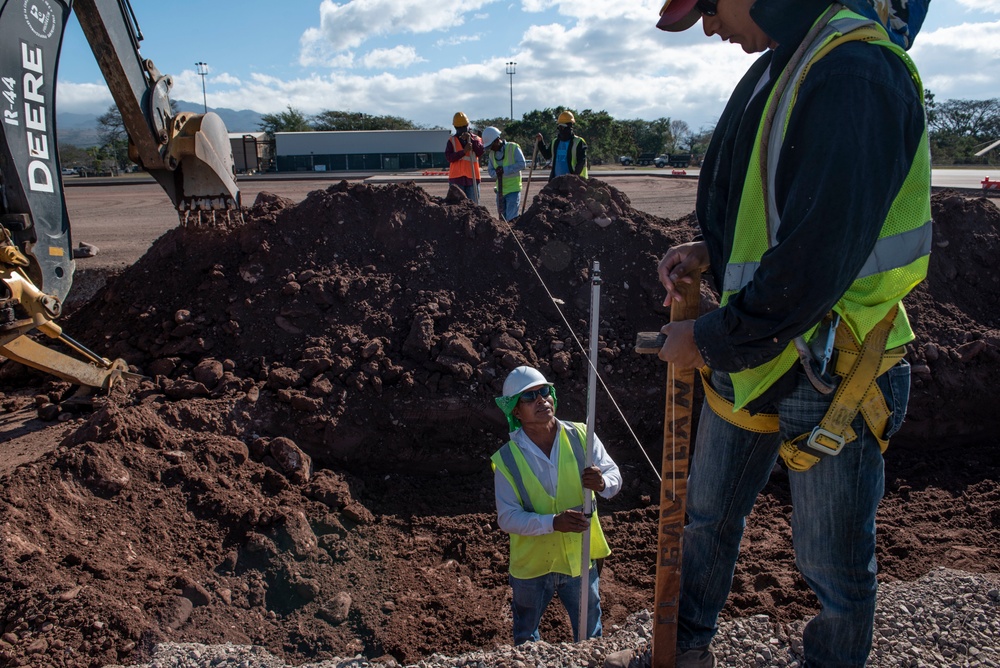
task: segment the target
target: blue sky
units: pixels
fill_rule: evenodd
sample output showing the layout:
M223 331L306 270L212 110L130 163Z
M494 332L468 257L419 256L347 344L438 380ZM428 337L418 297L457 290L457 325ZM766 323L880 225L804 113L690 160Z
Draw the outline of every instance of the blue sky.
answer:
M504 69L507 61L517 62L513 83L513 111L516 118L526 111L563 105L573 109L606 110L617 118L669 118L686 121L694 130L714 124L730 91L753 59L736 46L704 35L699 25L681 34L666 34L653 27L662 0L464 0L436 3L425 0L267 0L170 0L169 7L132 0L144 38L140 51L164 73L174 76L173 99L202 102L202 83L194 63L207 61L210 71L205 81L208 106L276 113L290 106L309 114L331 109L404 117L422 125L449 127L454 111L464 110L472 119L510 115L511 79ZM937 100L1000 98L1000 0L932 0L927 18L910 53ZM75 17L71 17L65 35L58 77L58 111L100 114L113 102Z

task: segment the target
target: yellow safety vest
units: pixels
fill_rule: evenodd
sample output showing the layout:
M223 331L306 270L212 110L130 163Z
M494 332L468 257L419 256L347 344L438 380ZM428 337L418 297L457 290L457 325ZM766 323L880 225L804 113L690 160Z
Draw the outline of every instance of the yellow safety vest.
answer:
M506 195L521 192L522 180L520 171L512 175L507 175L506 168L513 166L516 160L516 150L518 146L512 142L508 141L504 145L504 150L501 165L505 171L503 178L494 186L494 191ZM496 152L490 151L489 156L494 172L498 165L496 158ZM501 185L502 191L497 189L497 185Z
M584 465L583 444L586 438L585 425L569 423L574 428L576 443L572 445L565 426L561 424L558 438L559 453L557 490L555 498L549 495L527 463L523 454L513 440L491 456L491 466L502 473L514 489L523 507L530 512L542 514L557 514L568 509L582 507L584 500L581 476ZM560 573L575 577L581 576L582 533L553 532L539 536L524 536L510 533L510 574L517 579L529 579L552 573ZM590 536L590 559L605 558L611 553L603 532L595 508L591 517Z
M851 41L864 40L894 52L906 64L923 100L922 84L915 66L903 49L890 42L881 26L850 11L844 10L835 14L813 41L795 72L791 72L790 83L778 100L772 91L760 123L743 188L737 219L733 245L726 269L721 303L725 305L731 297L749 283L764 253L775 244L780 221L775 203L774 183L781 146L799 87L812 65L838 45ZM894 200L883 224L876 246L858 276L833 309L860 343L897 304L898 309L885 345L886 350L902 346L915 338L900 300L926 277L932 234L930 199L930 153L925 126L920 148L915 155L909 172ZM757 367L731 374L735 392L734 413L759 396L788 371L799 358L792 342L779 356ZM766 163L762 164L761 147L768 113L775 104L774 122L770 132ZM762 172L765 168L768 175L767 204L764 199ZM807 340L817 331L815 326L804 336Z

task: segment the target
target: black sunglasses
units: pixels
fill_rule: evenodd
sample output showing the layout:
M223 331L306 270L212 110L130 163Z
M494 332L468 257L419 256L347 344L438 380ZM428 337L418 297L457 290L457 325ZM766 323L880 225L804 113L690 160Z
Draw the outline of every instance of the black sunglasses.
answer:
M695 7L703 16L710 16L708 17L716 16L717 12L717 0L697 0Z
M549 397L551 393L551 386L545 385L540 388L535 390L522 392L519 396L519 401L523 403L533 402L537 397Z

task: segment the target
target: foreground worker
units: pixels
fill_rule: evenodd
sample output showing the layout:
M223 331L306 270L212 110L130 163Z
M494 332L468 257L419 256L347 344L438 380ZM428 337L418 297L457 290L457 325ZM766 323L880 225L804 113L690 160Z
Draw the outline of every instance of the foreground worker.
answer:
M536 368L522 366L512 370L504 382L503 395L495 400L507 418L511 440L492 456L499 527L510 535L510 555L509 580L512 590L513 636L515 645L540 639L538 627L543 614L554 594L558 594L570 617L574 638L578 637L581 584L582 533L590 527L590 566L586 638L601 636L601 617L598 568L593 560L602 559L610 553L595 509L589 519L582 513L585 491L610 499L620 490L621 473L598 438L594 436L592 466L585 468L586 425L558 420L555 416L557 402L555 388Z
M467 115L462 112L457 112L453 118L454 133L449 139L446 145L445 156L449 164L449 183L457 186L474 202L479 203L479 185L481 180L479 163L479 159L484 151L484 146L480 138L470 131L470 123Z
M722 290L720 308L696 319L664 326L667 338L659 357L684 368L702 368L706 397L691 461L677 631L677 667L715 666L710 644L731 585L745 521L780 455L787 466L793 506L791 522L797 566L820 602L820 611L804 628L805 667L864 667L871 647L876 596L875 516L884 488L883 452L905 418L911 373L902 353L914 336L900 301L925 277L930 246L930 168L922 85L915 67L902 49L889 41L881 25L822 0L673 0L664 5L658 27L680 32L701 19L705 33L740 45L747 53L764 52L736 87L720 119L702 167L696 209L703 239L669 249L657 268L669 302L681 299L678 287L694 269L709 270Z
M584 178L588 178L587 144L583 139L575 134L575 116L568 110L560 113L557 120L557 136L553 139L550 147L545 147L543 135L538 133L536 139L537 151L547 160L552 160L552 165L549 177L552 178L566 174L573 174Z
M496 179L495 187L498 215L507 222L514 222L519 213L522 184L521 172L526 168L526 162L519 144L501 139L501 132L498 128L491 126L484 129L482 139L487 151L488 174Z

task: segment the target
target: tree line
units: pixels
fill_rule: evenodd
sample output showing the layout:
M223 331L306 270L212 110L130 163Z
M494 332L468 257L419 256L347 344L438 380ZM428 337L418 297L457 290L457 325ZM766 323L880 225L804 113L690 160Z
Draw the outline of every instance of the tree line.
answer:
M695 164L706 151L714 129L709 127L694 132L684 120L662 117L655 120L631 119L616 119L604 110L572 110L576 119L576 133L587 141L592 164L617 163L620 156L634 157L643 154L691 153ZM962 165L1000 165L1000 146L979 157L974 154L1000 139L1000 98L981 100L949 100L939 103L929 89L925 94L932 162L937 166ZM449 129L443 126L426 127L397 116L335 110L325 110L312 116L290 106L285 111L262 115L259 129L272 137L277 132ZM127 134L118 109L112 104L97 120L99 145L84 148L60 143L60 155L63 166L86 170L92 173L114 173L133 169L128 157ZM491 125L500 129L506 138L519 144L530 159L536 136L540 132L548 143L556 134L556 119L566 108L562 106L529 111L516 120L503 117L472 119L473 127L479 131Z
M950 100L937 104L933 92L925 91L925 106L927 110L928 128L933 164L956 165L979 164L1000 165L1000 147L995 148L984 155L977 157L976 153L1000 139L1000 97L984 100Z

